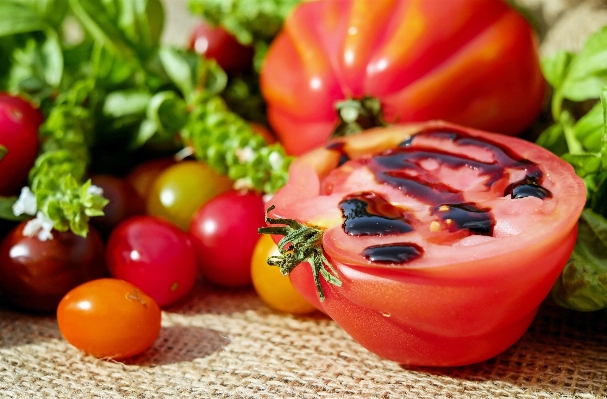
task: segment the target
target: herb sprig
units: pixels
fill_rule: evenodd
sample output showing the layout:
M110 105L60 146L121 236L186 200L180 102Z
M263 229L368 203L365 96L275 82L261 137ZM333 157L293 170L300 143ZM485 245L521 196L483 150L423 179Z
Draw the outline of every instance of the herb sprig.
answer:
M563 51L542 59L542 69L547 80L552 87L551 112L554 123L539 136L537 143L559 155L573 166L577 174L584 180L587 191L587 204L579 223L579 233L574 251L561 276L553 288L551 295L558 304L565 307L585 311L607 308L607 222L607 26L590 36L579 53Z
M0 3L0 67L0 89L25 96L40 106L47 119L40 129L41 144L39 156L30 173L28 192L35 197L35 207L22 205L29 199L0 198L0 218L18 220L25 216L15 214L14 208L36 213L39 225L62 231L69 230L83 236L87 234L90 218L101 214L107 201L86 177L89 170L112 170L112 165L100 164L94 157L106 148L116 148L118 154L142 153L152 156L155 151L179 151L185 147L194 149L194 156L235 180L239 186L265 193L272 193L284 184L291 159L278 144L269 146L255 134L243 117L228 108L222 96L228 86L226 74L215 63L187 50L160 43L164 16L161 0L99 2L95 0L7 0Z

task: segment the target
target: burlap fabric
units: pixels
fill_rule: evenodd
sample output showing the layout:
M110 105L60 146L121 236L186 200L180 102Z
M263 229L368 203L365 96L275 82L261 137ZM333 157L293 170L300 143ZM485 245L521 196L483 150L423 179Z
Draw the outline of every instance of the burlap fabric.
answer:
M331 320L320 314L304 317L296 317L276 312L265 306L252 290L229 291L201 285L182 303L163 311L163 328L157 341L147 352L126 362L104 361L83 354L63 341L53 316L34 316L16 312L0 303L0 398L263 398L607 398L607 312L579 313L562 309L545 302L529 330L515 345L495 358L471 366L452 368L407 368L379 358L358 345ZM588 34L607 23L604 1L548 0L519 0L534 11L542 31L542 53L546 54L561 48L577 50ZM185 2L168 0L171 22L181 22L179 10ZM184 26L182 22L174 33L169 25L168 38L183 38Z

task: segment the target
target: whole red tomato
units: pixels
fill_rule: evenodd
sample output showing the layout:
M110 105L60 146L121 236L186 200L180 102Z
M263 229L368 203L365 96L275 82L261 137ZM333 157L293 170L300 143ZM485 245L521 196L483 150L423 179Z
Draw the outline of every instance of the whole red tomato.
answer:
M0 246L0 290L7 299L17 306L25 310L40 312L54 312L61 298L70 290L80 284L90 280L106 276L107 270L104 258L104 248L102 240L96 230L91 226L85 239L69 231L65 232L53 231L53 238L43 241L35 237L25 236L23 232L26 222L22 222L4 238Z
M146 215L128 218L115 227L110 236L107 244L106 255L108 267L112 276L132 283L151 297L162 307L167 306L177 301L190 292L196 281L198 274L198 269L195 252L190 239L187 234L169 222L156 217Z
M4 196L17 194L22 186L26 185L29 171L35 161L38 151L38 129L43 120L42 114L31 104L22 98L4 93L0 93L0 196Z
M236 38L221 26L213 26L205 21L201 21L195 28L191 34L189 46L193 51L204 56L209 59L214 59L224 71L230 75L239 74L251 69L253 60L254 50L252 46L245 46L238 42Z
M325 1L302 2L286 20L282 30L270 46L261 70L260 83L266 101L269 122L288 153L298 155L324 143L338 123L335 104L347 99L359 100L366 97L377 99L383 108L384 120L389 123L441 119L476 128L508 134L520 133L538 115L544 99L545 83L540 69L535 34L523 17L501 0L370 1L366 0Z
M264 225L264 204L261 195L251 192L242 193L234 190L222 194L214 198L200 208L192 220L189 231L203 276L216 284L228 287L246 286L251 284L251 260L255 246L259 238L257 229Z
M273 228L267 233L288 234L282 266L291 269L291 281L303 296L329 315L361 344L378 355L406 364L441 366L461 365L488 359L509 347L524 333L569 258L576 238L577 221L585 202L585 185L570 165L546 150L521 139L469 129L445 123L426 123L380 128L336 141L296 159L291 167L288 183L269 202L275 206L271 213ZM309 264L297 264L311 255L315 262L316 279ZM292 231L285 231L286 218L292 221ZM341 282L328 283L332 275Z

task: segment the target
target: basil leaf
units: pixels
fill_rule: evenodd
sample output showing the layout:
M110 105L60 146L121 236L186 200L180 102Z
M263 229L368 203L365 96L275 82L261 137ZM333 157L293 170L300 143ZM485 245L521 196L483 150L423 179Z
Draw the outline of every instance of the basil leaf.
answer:
M541 60L541 68L544 76L549 84L556 89L561 87L569 71L570 64L576 55L573 53L565 51L560 51L549 57L543 57Z
M567 153L562 156L563 159L572 165L575 171L578 176L583 177L596 173L600 170L601 166L601 159L599 155L595 154L586 153L580 154L575 154Z
M597 310L607 307L607 264L607 220L603 217L589 209L584 209L578 224L578 236L572 256L565 267L562 274L552 289L551 296L560 306L582 311L590 311Z
M583 48L571 62L569 67L569 71L564 80L560 91L563 97L575 101L582 101L594 98L599 98L603 87L607 81L607 25L600 30L591 35L586 41Z
M579 140L586 151L597 153L601 151L601 146L603 135L605 128L602 103L597 102L589 111L578 120L574 126L575 137Z
M0 2L0 15L2 16L0 19L0 36L5 36L23 33L27 33L44 30L48 28L46 21L33 9L19 3L5 0L5 1Z
M120 118L125 116L136 115L143 117L145 114L148 103L150 101L151 95L147 90L131 89L111 92L106 96L103 106L103 115L113 118Z
M154 121L159 133L172 137L186 124L188 117L187 103L177 95L174 91L164 91L155 94L149 102L147 110L147 118Z
M18 198L16 197L0 197L0 219L3 219L13 221L19 221L24 220L30 217L29 215L24 215L16 216L13 211L12 207Z
M159 49L159 55L161 63L167 75L184 96L186 98L190 97L193 93L196 81L195 65L198 63L199 55L190 54L172 47L164 46ZM197 59L192 59L193 55Z
M563 129L563 124L557 123L550 126L542 132L535 143L543 147L560 156L568 152L568 147L567 143Z

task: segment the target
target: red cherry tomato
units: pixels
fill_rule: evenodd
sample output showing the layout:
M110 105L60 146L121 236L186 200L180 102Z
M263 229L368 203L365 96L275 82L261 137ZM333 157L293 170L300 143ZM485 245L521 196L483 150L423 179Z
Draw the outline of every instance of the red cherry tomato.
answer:
M57 309L57 322L62 335L71 344L84 352L100 358L117 359L123 359L139 354L151 346L157 338L161 329L161 312L159 307L152 298L132 284L118 279L105 278L91 281L83 284L68 292L61 301Z
M264 205L261 195L250 192L242 193L235 191L229 191L218 196L200 208L192 221L189 231L203 275L211 281L221 286L232 287L246 286L251 284L251 275L250 268L252 253L259 237L257 229L264 225Z
M52 232L53 238L42 242L36 237L24 236L23 232L26 222L22 222L4 238L0 246L0 290L4 296L17 306L25 310L40 312L54 312L61 298L71 289L84 282L106 276L107 270L104 259L104 248L101 238L95 229L91 226L85 239L70 232Z
M386 123L397 123L440 119L485 130L509 134L519 133L537 117L544 101L545 84L539 63L536 36L526 20L504 1L486 0L379 1L357 0L333 1L302 1L287 18L280 33L272 43L264 60L260 76L261 89L267 104L268 121L289 154L298 155L324 143L337 125L336 103L348 99L360 99L368 95L380 101Z
M120 223L112 232L107 243L106 257L111 276L128 281L138 287L149 295L162 307L167 306L182 298L190 292L195 283L198 273L195 251L187 234L168 222L152 216L135 216Z
M308 301L320 307L361 344L378 355L406 364L427 365L461 365L488 359L509 347L524 333L568 260L576 238L577 221L585 203L585 186L571 166L547 150L521 139L469 129L445 123L429 123L376 129L335 141L296 159L290 169L289 182L269 201L276 206L270 217L292 219L319 230L321 246L315 245L317 234L300 233L298 237L313 237L310 245L326 257L343 285L337 286L320 279L325 298L321 303L309 263L296 266L290 275L292 283Z
M20 188L27 184L28 173L36 158L38 151L38 129L43 119L42 114L29 103L21 98L1 93L0 98L0 196L5 196L18 194ZM4 156L1 155L6 152Z
M252 66L254 51L253 46L245 46L238 42L236 38L220 26L214 27L205 21L201 21L195 28L191 35L189 45L191 50L210 59L214 59L224 71L230 75L238 74L248 71Z

